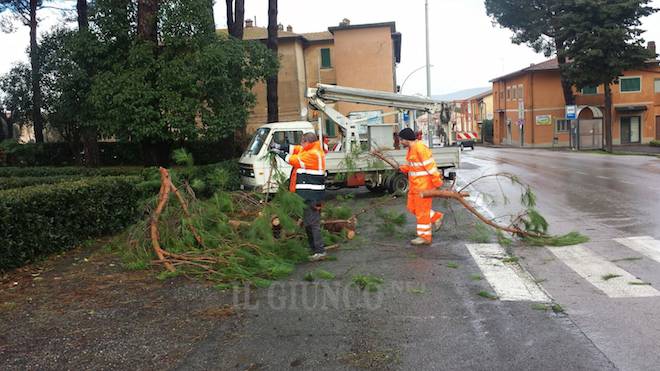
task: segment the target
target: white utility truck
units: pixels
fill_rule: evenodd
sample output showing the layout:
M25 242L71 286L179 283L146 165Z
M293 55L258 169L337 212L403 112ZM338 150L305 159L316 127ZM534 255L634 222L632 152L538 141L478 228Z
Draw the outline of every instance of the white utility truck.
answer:
M388 165L369 154L369 150L376 149L401 164L405 164L406 148L395 149L395 140L396 124L379 123L365 124L366 119L350 119L327 104L333 102L347 102L396 108L400 110L414 110L432 113L449 108L444 102L422 97L330 85L318 84L317 88L309 88L306 93L310 106L326 116L338 125L341 131L341 140L326 153L327 189L364 186L373 191L387 190L394 193L407 192L408 184L406 175L393 169ZM271 163L272 157L267 155L272 141L282 144L293 145L300 144L303 133L315 131L323 143L323 135L321 121L323 115L319 114L319 122L316 129L313 124L307 121L281 122L266 124L257 129L248 147L239 160L242 189L273 193L279 187ZM456 174L445 170L459 167L460 151L458 147L432 147L432 152L437 165L445 177L453 178ZM277 156L276 170L288 177L292 167Z

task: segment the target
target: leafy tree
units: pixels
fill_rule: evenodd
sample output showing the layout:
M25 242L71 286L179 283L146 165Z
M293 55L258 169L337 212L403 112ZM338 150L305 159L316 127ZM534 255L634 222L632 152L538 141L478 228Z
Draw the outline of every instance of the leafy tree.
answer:
M611 84L615 83L624 71L642 67L649 59L655 59L655 55L643 46L642 32L640 18L651 14L658 10L648 5L651 0L592 0L576 2L574 12L567 18L562 34L566 35L566 47L560 54L571 62L562 66L562 73L579 88L604 84L604 126L606 150L612 152L612 107Z
M0 91L3 92L1 104L4 110L9 111L9 118L11 122L21 125L26 125L33 122L32 117L33 111L32 107L33 103L32 96L32 75L30 66L24 63L18 63L13 66L9 72L0 77Z
M564 51L567 46L568 38L572 36L564 30L564 25L574 12L575 0L485 0L487 14L498 24L513 31L512 41L517 44L527 44L537 52L543 52L547 57L556 52L560 68L567 64ZM574 105L575 99L570 80L562 72L561 77L561 83L566 105Z
M7 11L14 15L18 19L26 26L30 28L30 52L31 71L32 75L30 80L31 82L32 116L33 124L36 142L40 143L44 141L43 132L43 119L41 113L41 95L40 84L41 80L39 74L40 70L37 37L37 32L38 22L37 13L43 6L43 0L0 0L0 13ZM11 22L4 19L3 24L4 31L12 31Z
M267 32L268 30L267 46L272 51L273 55L278 56L278 27L277 22L278 4L278 0L268 0L268 25ZM278 108L278 78L277 74L267 77L267 116L268 122L275 122L279 121Z
M155 50L149 31L153 28L139 27L128 47L122 51L123 59L114 60L108 69L97 74L92 89L90 100L98 112L104 112L96 118L103 133L121 140L137 141L152 147L154 152L151 161L161 163L169 160L168 142L188 140L215 140L234 136L234 131L245 126L249 107L254 104L254 98L249 90L255 83L276 71L277 62L265 47L256 42L246 42L232 38L220 37L210 30L211 16L206 10L207 0L185 1L169 1L159 11L157 35L159 46ZM119 0L106 0L106 4L98 3L100 13L116 16L116 20L98 24L100 37L110 41L110 49L114 49L112 34L119 31L122 36L127 32L115 24L126 25L132 14L132 10L115 14L107 6L115 5Z

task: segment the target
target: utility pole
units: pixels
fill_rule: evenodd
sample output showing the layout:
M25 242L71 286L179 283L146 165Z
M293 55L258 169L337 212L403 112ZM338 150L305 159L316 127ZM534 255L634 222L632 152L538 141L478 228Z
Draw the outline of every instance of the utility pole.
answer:
M428 10L428 0L425 0L425 25L426 47L426 67L427 97L431 99L431 87L430 64L429 39L429 33ZM427 112L427 131L428 141L429 147L432 147L433 143L431 124L433 120L433 112Z

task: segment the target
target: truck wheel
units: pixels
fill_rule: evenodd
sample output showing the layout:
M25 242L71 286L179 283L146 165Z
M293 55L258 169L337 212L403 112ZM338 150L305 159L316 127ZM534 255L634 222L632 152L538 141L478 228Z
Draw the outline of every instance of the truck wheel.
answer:
M394 194L398 195L402 195L407 193L409 187L408 180L406 175L402 173L397 173L390 179L389 186L389 191Z

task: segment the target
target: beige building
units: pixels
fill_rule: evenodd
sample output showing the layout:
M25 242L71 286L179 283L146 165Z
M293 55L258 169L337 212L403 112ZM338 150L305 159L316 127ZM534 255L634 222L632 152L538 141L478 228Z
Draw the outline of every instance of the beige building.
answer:
M337 27L330 27L325 31L309 33L295 33L292 27L280 27L278 34L278 52L280 60L280 69L278 73L278 89L279 121L307 120L317 122L317 112L308 109L305 97L306 87L315 87L317 83L332 84L350 87L396 92L396 64L400 62L401 36L396 30L394 22L352 25L345 19ZM345 115L356 117L372 117L369 122L394 122L396 115L381 118L377 115L392 109L341 102L337 102L335 108ZM247 132L251 133L267 121L266 89L264 83L260 83L252 89L256 96L256 104L248 120ZM252 21L247 20L244 31L244 39L267 41L267 29L253 26ZM335 125L326 120L324 130L328 136L333 137L338 133Z

